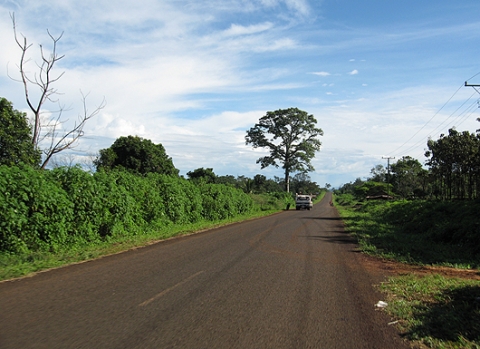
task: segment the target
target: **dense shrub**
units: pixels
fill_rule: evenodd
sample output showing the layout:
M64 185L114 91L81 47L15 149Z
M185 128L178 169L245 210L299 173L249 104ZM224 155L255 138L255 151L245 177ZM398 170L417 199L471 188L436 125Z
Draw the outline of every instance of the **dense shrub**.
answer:
M73 240L84 239L91 241L98 239L98 228L102 223L102 210L104 206L104 202L103 198L100 194L99 185L92 174L84 171L78 167L73 167L69 168L59 168L45 172L48 178L57 183L66 193L73 206L73 213L71 229L69 233Z
M68 241L68 236L71 231L74 212L72 203L64 190L48 179L44 172L35 170L27 166L14 167L0 166L0 213L0 249L4 251L19 252L30 250L42 250L46 249L55 250L60 246Z
M249 196L240 190L226 185L210 184L202 184L200 188L202 200L202 217L208 220L220 220L233 217L242 214L249 212L252 209L253 203Z
M49 171L35 170L29 167L13 167L1 166L0 174L0 250L14 253L49 249L55 250L62 246L79 243L93 243L122 236L130 236L153 230L159 231L170 224L189 224L204 220L216 221L237 216L252 211L254 206L252 199L241 190L223 184L196 184L181 177L152 173L142 176L123 171L100 171L93 174L83 171L80 167L60 168Z
M151 184L152 189L153 189L162 196L163 213L168 220L173 223L180 224L193 223L200 220L201 201L199 191L194 184L182 178L158 174L149 174L147 177Z

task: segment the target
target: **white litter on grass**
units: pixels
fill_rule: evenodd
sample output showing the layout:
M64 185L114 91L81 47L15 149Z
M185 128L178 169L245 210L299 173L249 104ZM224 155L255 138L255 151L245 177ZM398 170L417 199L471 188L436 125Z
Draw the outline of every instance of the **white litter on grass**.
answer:
M380 308L384 308L388 306L388 304L387 303L383 301L379 301L375 306L375 307Z

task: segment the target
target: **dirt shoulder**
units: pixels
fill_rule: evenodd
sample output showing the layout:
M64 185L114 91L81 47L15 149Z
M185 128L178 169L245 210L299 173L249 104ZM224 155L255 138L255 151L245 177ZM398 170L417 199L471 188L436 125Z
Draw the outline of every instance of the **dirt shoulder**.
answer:
M446 277L451 277L475 280L480 280L480 270L460 269L447 267L431 266L420 266L407 264L366 255L362 255L362 259L367 270L375 274L381 274L385 276L392 276L410 274L424 275L433 274L439 274Z

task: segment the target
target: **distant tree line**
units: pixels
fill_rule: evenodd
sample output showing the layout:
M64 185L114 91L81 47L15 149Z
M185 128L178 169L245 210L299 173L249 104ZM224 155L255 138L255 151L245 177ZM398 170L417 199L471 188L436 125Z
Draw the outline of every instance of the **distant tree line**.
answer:
M426 198L443 200L466 199L480 199L480 133L475 134L467 131L460 132L453 128L446 135L442 134L438 140L430 139L427 143L428 149L425 154L428 159L424 167L418 160L408 156L402 157L387 170L380 164L371 169L371 176L365 180L358 178L353 182L345 184L337 190L341 193L351 193L360 198L380 196L394 196L404 198Z
M139 175L145 175L149 173L155 173L175 176L179 176L179 170L175 168L172 158L168 156L162 144L155 144L150 140L135 136L122 136L115 140L109 148L101 149L93 163L96 171L124 170ZM31 141L31 135L33 131L33 127L29 122L26 114L15 110L10 102L4 98L0 98L0 165L10 165L26 164L38 168L42 168L41 153ZM257 174L252 179L242 175L237 177L230 175L219 176L214 173L212 168L200 168L187 172L188 179L197 183L224 184L238 188L247 193L261 193L284 192L286 188L295 193L319 194L321 188L318 184L312 181L306 168L299 166L303 170L290 177L290 172L288 177L268 179L265 175ZM303 118L305 113L294 109ZM290 167L289 171L293 171L295 167ZM309 163L309 158L304 161ZM297 151L297 155L302 153Z
M119 137L109 148L100 150L99 155L94 162L97 170L124 170L140 175L144 175L148 173L158 173L175 176L179 176L179 170L174 167L172 158L167 155L164 148L161 144L155 144L151 141L137 136L129 136L127 137ZM213 168L205 168L201 167L193 170L186 173L188 180L200 185L205 184L222 184L234 187L242 190L246 193L260 194L265 193L283 192L285 187L285 180L275 176L274 179L267 179L265 175L258 174L251 178L242 175L236 177L232 175L226 175L220 176L215 174ZM310 176L306 173L298 173L290 180L290 186L296 193L307 193L318 194L321 189L317 183L311 181Z
M217 176L214 172L212 168L200 168L186 173L188 178L188 179L197 183L213 183L229 185L240 189L247 193L259 194L266 193L284 192L285 184L284 179L276 176L272 179L268 179L265 175L258 174L251 178L242 175L236 177L232 175ZM318 194L322 189L317 183L312 181L309 175L305 173L298 173L290 179L290 188L296 193L301 193Z

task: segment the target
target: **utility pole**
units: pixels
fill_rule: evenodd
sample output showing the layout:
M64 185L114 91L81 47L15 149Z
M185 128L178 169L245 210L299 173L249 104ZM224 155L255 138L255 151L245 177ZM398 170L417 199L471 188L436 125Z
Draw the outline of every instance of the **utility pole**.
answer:
M391 182L390 181L390 161L391 159L395 159L395 157L382 157L382 159L387 159L387 183Z
M465 82L465 86L468 87L472 87L474 88L476 92L480 94L480 93L477 89L477 87L480 87L480 85L478 84L469 84L466 80Z

